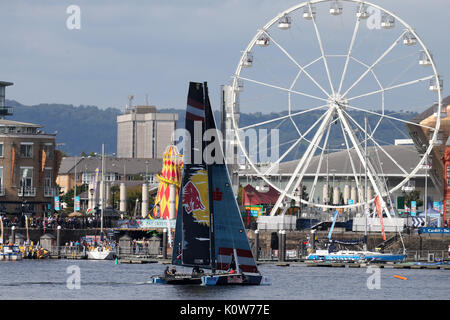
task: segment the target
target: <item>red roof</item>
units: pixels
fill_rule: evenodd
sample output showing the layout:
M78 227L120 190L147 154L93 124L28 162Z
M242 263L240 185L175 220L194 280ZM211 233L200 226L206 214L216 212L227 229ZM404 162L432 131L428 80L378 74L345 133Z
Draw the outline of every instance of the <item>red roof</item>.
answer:
M255 205L262 205L275 204L280 194L278 191L271 186L267 187L270 189L266 192L257 191L252 185L248 185L243 188L243 195L242 200L244 206Z

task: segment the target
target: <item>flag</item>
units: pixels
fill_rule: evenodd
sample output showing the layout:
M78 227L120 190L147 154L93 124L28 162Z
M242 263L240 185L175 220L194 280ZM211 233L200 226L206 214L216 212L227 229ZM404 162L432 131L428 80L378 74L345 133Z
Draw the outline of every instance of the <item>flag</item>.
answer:
M381 230L382 232L383 240L386 240L386 236L385 234L383 220L383 216L380 203L379 195L378 194L375 198L375 203L376 209L380 219Z
M166 217L168 229L168 242L170 247L172 248L172 237L171 233L170 222L169 217Z

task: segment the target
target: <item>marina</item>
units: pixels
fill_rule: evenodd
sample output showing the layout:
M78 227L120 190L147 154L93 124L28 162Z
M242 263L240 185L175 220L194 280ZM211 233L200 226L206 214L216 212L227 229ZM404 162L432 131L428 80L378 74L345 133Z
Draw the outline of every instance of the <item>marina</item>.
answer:
M213 316L222 310L200 304L217 300L239 304L223 308L232 315L246 316L251 300L269 300L261 309L272 316L270 301L283 300L449 300L450 285L450 95L444 93L445 61L437 59L428 25L409 12L411 5L385 4L360 0L310 0L282 8L271 2L257 8L250 2L237 5L228 1L217 4L127 4L127 8L111 3L104 12L87 2L63 8L68 15L63 36L57 31L22 32L5 38L10 48L23 45L9 40L33 37L33 51L40 52L35 42L52 49L53 61L45 63L30 58L30 64L14 63L16 57L5 58L5 81L0 81L0 300L145 300L156 304L145 311L165 313L170 319L177 310L157 302L196 301L179 308L177 316ZM170 15L181 21L181 12L186 21L175 48L169 45L171 30L153 27L154 18ZM245 24L259 23L249 40L243 23L217 32L215 25L224 23L230 13L236 19L245 12ZM36 66L46 69L46 81L77 70L68 80L60 78L50 94L35 79L43 73ZM48 103L50 98L64 102L59 93L74 97L62 84L74 91L81 106ZM294 314L300 315L323 310L298 304ZM37 98L36 91L48 98L37 106L22 104ZM235 62L227 49L244 42ZM82 24L89 32L79 31L85 12L91 18ZM34 9L43 10L44 5L32 3ZM109 103L100 108L86 104ZM225 76L218 74L233 65ZM6 99L7 87L13 99ZM411 26L402 16L411 17Z

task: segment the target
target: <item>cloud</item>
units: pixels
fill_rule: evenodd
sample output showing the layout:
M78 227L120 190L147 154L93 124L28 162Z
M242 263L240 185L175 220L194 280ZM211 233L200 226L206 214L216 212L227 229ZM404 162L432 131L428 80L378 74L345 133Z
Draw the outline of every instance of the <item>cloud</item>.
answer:
M187 81L209 81L213 103L218 106L220 85L229 82L243 50L259 28L279 13L300 2L287 0L279 1L236 0L214 1L199 0L191 1L145 1L141 0L75 1L22 1L6 1L0 4L0 27L4 30L0 60L3 80L14 81L16 86L8 88L8 97L26 104L50 102L97 105L102 108L124 106L129 93L135 94L137 102L143 103L147 92L152 103L162 107L183 107L185 103ZM434 54L440 73L449 74L450 64L446 58L449 54L449 46L435 29L449 30L450 24L446 16L447 0L430 0L426 3L408 0L394 1L375 1L401 16L416 29ZM81 7L82 30L68 30L65 25L67 17L66 7L74 3Z

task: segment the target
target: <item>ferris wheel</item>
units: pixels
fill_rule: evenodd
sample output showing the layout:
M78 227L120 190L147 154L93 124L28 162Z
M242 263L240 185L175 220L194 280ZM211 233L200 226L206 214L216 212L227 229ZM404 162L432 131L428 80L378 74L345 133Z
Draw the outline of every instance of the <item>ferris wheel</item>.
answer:
M278 148L278 155L266 166L260 166L260 160L254 154L256 149L244 139L238 138L237 142L248 164L258 177L280 192L280 197L271 212L272 216L290 199L323 209L334 208L355 208L374 201L378 194L383 209L390 218L387 202L391 194L406 185L423 166L438 139L441 116L443 79L438 73L432 55L414 29L395 14L375 4L358 0L312 0L292 7L277 15L258 31L242 53L233 78L232 89L232 121L236 137L244 137L247 130L270 130L275 142L268 143L268 149ZM325 180L329 178L327 159L332 152L338 152L351 169L347 176L356 186L358 196L348 203L331 203L319 186L330 187ZM423 157L407 167L398 161L388 140L395 136L407 138L406 124L427 133L430 141ZM435 104L435 120L431 123L413 121L406 111L421 112ZM288 181L283 186L273 181L279 164L286 161L293 164ZM388 186L384 178L388 165L400 173L400 182ZM373 189L373 194L368 198L364 183ZM306 187L307 198L300 196L298 190ZM237 114L254 115L245 121ZM323 194L323 200L316 199Z

